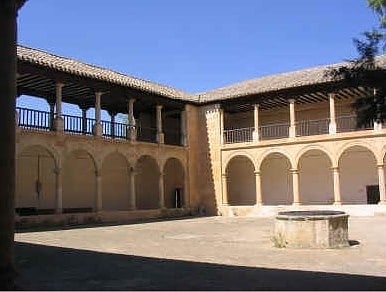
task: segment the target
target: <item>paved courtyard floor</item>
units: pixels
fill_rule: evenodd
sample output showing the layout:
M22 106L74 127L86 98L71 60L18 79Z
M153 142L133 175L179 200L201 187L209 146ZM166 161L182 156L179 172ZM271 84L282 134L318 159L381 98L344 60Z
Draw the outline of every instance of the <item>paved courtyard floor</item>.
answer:
M386 290L386 217L349 217L349 236L352 241L358 243L348 248L324 250L295 250L274 248L271 239L273 218L242 218L202 217L115 226L93 227L51 231L23 232L16 234L16 258L19 275L18 284L21 289L34 290L284 290Z

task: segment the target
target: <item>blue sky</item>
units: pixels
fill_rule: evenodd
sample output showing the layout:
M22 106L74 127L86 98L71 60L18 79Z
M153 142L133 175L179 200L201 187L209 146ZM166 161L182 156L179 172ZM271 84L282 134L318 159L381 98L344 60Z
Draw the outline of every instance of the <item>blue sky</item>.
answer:
M377 26L376 16L367 8L367 0L237 0L112 0L108 1L96 0L29 0L19 14L19 44L39 48L58 54L105 67L134 76L172 86L193 93L209 90L240 81L266 75L337 62L357 55L351 40L362 32Z
M19 43L29 46L39 48L116 70L131 75L173 86L189 92L200 92L246 79L318 65L341 61L342 59L355 56L355 50L352 44L352 38L364 31L376 26L377 22L373 12L367 8L367 0L277 0L196 0L192 1L170 0L29 0L19 15Z

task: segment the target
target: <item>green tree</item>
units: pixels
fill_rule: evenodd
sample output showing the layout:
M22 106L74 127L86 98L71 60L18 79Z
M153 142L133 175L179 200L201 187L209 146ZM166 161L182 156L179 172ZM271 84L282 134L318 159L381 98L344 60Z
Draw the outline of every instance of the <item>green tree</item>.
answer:
M380 20L380 27L369 32L364 32L361 39L354 38L353 42L358 53L359 57L348 61L347 64L338 68L330 68L325 74L336 81L342 81L349 86L355 87L360 86L366 89L367 94L357 99L352 105L357 115L357 127L367 126L373 122L381 123L386 121L386 85L384 81L386 76L386 71L377 61L377 56L384 50L386 38L384 31L386 27L386 0L368 0L369 7L377 14Z

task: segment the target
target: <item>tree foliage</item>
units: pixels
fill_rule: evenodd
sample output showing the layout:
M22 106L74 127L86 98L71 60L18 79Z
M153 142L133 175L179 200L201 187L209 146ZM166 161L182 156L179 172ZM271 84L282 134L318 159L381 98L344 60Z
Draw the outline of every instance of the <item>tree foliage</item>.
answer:
M325 74L336 81L345 82L348 86L355 87L364 87L367 94L358 98L352 105L357 115L357 126L362 127L367 126L373 122L381 123L386 121L386 71L377 61L377 56L382 53L385 47L385 35L384 30L386 27L386 0L368 0L369 7L379 16L380 21L380 25L379 29L374 29L368 32L364 32L361 39L355 38L353 40L354 45L358 53L359 57L348 61L347 64L338 68L330 68Z

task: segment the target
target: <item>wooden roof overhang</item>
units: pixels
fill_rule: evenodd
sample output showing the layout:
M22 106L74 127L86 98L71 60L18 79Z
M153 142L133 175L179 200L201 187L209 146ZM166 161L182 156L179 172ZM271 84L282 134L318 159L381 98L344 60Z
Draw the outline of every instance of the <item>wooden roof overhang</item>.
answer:
M367 87L359 84L355 86L350 85L344 82L324 82L326 83L308 85L296 87L287 88L275 91L272 91L244 96L236 98L226 99L218 101L227 112L239 112L252 110L255 104L259 104L259 108L262 110L269 110L289 106L289 100L294 99L297 104L309 104L327 101L329 100L329 93L334 93L337 100L346 100L364 96L368 94L370 89Z
M60 82L65 84L62 90L62 101L68 103L75 104L82 108L90 108L95 106L95 92L102 92L101 103L102 109L110 112L119 113L127 113L128 99L133 98L136 100L134 108L135 113L146 111L150 112L154 110L156 104L162 104L166 111L170 111L181 110L188 101L173 99L147 91L128 87L79 75L75 74L71 74L41 65L19 60L17 67L17 95L27 95L44 98L49 102L55 102L56 96L56 83Z

